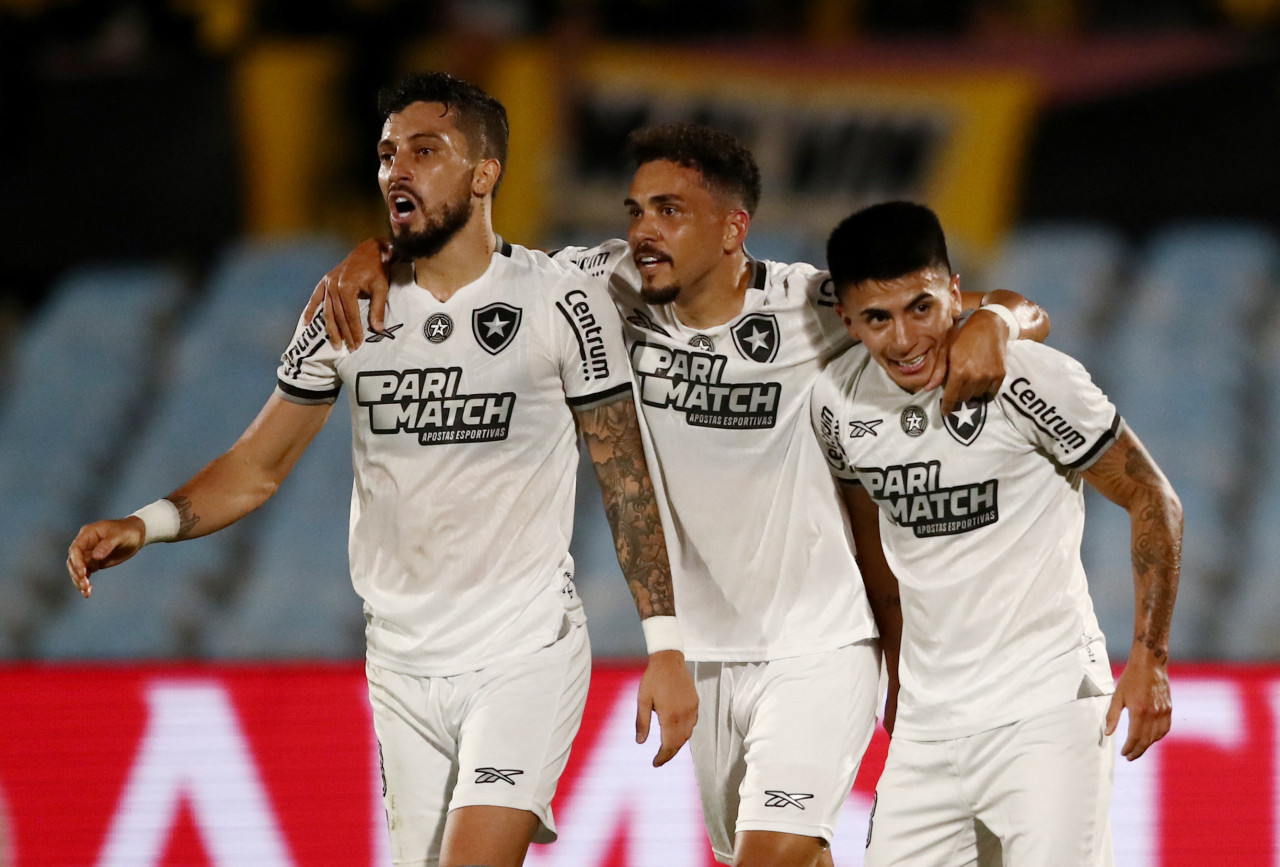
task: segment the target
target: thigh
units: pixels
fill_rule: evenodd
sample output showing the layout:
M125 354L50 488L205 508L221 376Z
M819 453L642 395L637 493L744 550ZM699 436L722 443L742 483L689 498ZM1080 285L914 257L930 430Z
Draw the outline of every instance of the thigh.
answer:
M738 789L745 771L743 737L734 722L732 712L733 687L736 675L742 673L749 663L691 662L689 667L699 699L699 714L689 742L705 825L714 856L721 864L733 863L735 821L738 809Z
M493 806L528 811L538 818L534 842L551 842L556 838L551 802L583 715L590 673L590 652L585 625L573 625L555 644L528 657L477 672L467 686L459 738L457 780L449 804L451 811L470 806Z
M1000 839L1006 865L1044 867L1112 864L1108 814L1114 763L1111 741L1103 735L1109 695L1076 700L1000 729L974 758L976 766L974 776L981 788L975 793L978 815Z
M736 827L739 834L748 831L769 831L818 839L829 844L874 728L879 669L879 651L875 642L864 642L824 653L767 662L755 674L755 681L745 689L739 714L746 717L745 772L740 788Z
M469 806L450 811L446 822L440 867L472 867L477 864L486 867L520 867L527 853L529 844L537 829L539 820L532 812L496 806Z
M879 780L867 836L866 867L952 867L978 864L978 836L974 816L966 801L956 763L959 747L957 741L915 742L896 738L891 741L885 767Z
M374 728L378 744L383 780L383 795L388 824L392 862L396 865L434 865L438 863L450 793L456 780L456 742L440 712L439 695L440 679L424 678L401 674L366 664Z

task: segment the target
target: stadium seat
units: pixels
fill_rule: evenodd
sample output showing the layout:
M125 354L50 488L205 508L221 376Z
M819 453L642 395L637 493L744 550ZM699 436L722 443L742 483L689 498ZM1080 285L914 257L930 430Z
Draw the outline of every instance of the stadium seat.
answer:
M139 436L99 514L122 515L166 494L233 443L273 391L279 356L286 347L311 288L328 267L341 258L344 246L334 241L307 239L241 242L226 253L215 269L201 303L188 312L152 416ZM118 584L88 604L65 608L35 640L41 653L58 658L110 655L123 658L188 654L208 618L209 605L229 592L255 535L256 524L244 522L207 538L170 546L158 546L101 579ZM173 616L169 625L153 623L161 611ZM126 634L109 635L112 626Z
M1243 398L1247 388L1248 331L1242 326L1253 318L1275 275L1280 256L1274 237L1254 227L1217 224L1169 228L1152 239L1139 268L1132 302L1122 309L1101 355L1105 369L1112 372L1108 392L1124 416L1169 477L1183 502L1185 519L1183 574L1175 620L1175 656L1201 658L1221 652L1220 596L1230 584L1244 540L1241 530L1225 519L1225 509L1244 479ZM1117 510L1103 509L1086 542L1086 568L1092 573L1121 573L1127 561L1129 529L1127 516ZM1131 626L1111 631L1111 650L1127 652ZM1132 599L1129 595L1127 624L1131 624Z
M206 632L202 646L205 656L224 659L265 658L362 658L364 648L362 607L349 578L347 542L352 487L350 419L346 394L342 394L327 422L275 497L263 510L247 519L259 525L257 544L245 568L245 581L231 602Z
M1103 375L1096 368L1097 322L1120 289L1129 247L1117 231L1095 224L1041 224L1015 230L1003 246L995 263L986 275L985 288L989 290L1000 288L1016 291L1037 302L1049 313L1052 330L1047 343L1079 360L1097 376Z
M63 565L66 545L101 493L102 479L109 474L112 456L123 446L153 384L165 349L164 336L187 283L177 271L163 266L139 263L79 268L56 283L47 302L24 327L14 351L13 385L0 412L0 524L5 527L0 553L10 578L0 590L0 608L5 628L26 628L48 597L71 590Z

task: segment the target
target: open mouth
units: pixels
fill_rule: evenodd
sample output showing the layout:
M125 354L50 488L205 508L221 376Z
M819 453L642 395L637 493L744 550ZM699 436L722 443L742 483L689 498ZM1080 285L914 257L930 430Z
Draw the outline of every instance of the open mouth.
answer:
M390 195L389 200L392 219L398 222L402 222L412 215L418 208L417 204L412 197L404 193L397 192Z

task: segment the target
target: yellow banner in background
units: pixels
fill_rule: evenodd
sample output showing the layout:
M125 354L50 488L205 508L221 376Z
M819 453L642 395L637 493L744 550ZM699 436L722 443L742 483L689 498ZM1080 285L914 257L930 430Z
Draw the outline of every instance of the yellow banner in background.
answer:
M543 129L534 137L546 147L521 152L537 164L511 174L507 196L521 203L520 233L541 240L549 227L553 236L595 238L617 235L625 229L622 202L631 173L620 156L627 133L636 126L678 120L702 121L737 134L754 149L764 180L764 195L754 231L809 235L821 242L840 219L858 207L896 197L924 201L936 209L956 244L984 254L997 244L1012 221L1027 135L1038 95L1032 80L1020 74L1001 72L894 73L831 62L798 63L703 51L633 47L595 47L574 62L543 53L543 72L524 54L518 76L503 76L500 96L513 111L513 145L520 132L516 121ZM521 112L523 105L547 106L549 84L561 93L563 139L545 126L550 113Z

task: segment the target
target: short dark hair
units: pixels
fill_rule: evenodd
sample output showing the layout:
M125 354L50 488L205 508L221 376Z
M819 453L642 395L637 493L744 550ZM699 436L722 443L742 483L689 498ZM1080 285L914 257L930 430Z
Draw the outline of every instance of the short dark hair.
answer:
M698 171L709 188L738 200L749 214L754 215L761 196L761 175L753 155L746 145L730 134L700 124L672 123L637 129L628 136L627 149L637 168L648 162L666 160Z
M841 222L830 235L827 247L828 267L839 297L850 287L867 280L893 280L927 267L939 267L950 276L951 270L943 231L937 215L926 206L906 201L895 201L874 205L856 212Z
M383 120L417 102L442 103L446 113L453 111L456 125L466 138L472 159L498 159L504 173L507 160L509 129L506 110L500 102L476 85L442 72L429 72L409 75L383 88L378 95L378 109Z

